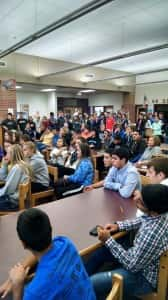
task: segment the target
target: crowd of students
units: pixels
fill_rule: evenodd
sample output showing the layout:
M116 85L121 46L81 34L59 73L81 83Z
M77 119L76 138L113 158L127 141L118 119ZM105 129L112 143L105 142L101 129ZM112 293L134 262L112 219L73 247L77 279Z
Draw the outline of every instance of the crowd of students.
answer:
M68 239L60 237L51 240L51 226L47 216L38 209L28 209L19 216L17 227L18 234L24 246L32 252L33 256L27 261L11 269L9 279L0 288L0 294L5 295L13 288L14 299L73 299L105 299L111 288L112 276L115 271L100 272L103 263L111 261L117 266L117 270L124 278L124 300L137 299L136 296L146 294L156 289L160 254L168 249L167 217L168 207L167 197L168 187L168 158L162 157L152 159L161 153L160 143L167 137L167 125L162 114L146 115L140 114L135 127L132 127L125 113L92 115L81 114L76 110L74 116L68 116L60 112L57 118L51 112L49 119L43 118L25 120L21 115L17 123L11 114L1 123L5 130L4 137L4 143L1 153L2 159L0 171L0 180L4 181L4 187L0 188L0 210L12 210L18 208L18 185L30 178L32 193L46 190L50 185L50 181L47 164L52 164L58 168L58 180L55 184L55 194L57 200L79 192L88 192L95 188L103 187L117 192L124 198L134 197L138 209L142 210L142 215L135 220L130 220L98 227L98 238L104 243L104 247L94 253L84 267L73 245ZM104 156L103 162L107 175L98 182L94 182L95 173L93 155L97 151L103 150ZM123 230L129 231L134 230L138 231L132 245L128 236L120 241L114 241L111 233ZM35 277L23 293L24 280L27 273L27 268L38 262L38 266ZM141 184L141 179L137 168L146 162L147 167L147 174L152 183L144 188ZM146 129L152 129L153 133L150 137L145 136ZM50 276L56 282L54 287L47 281ZM39 224L44 223L44 227L39 228ZM46 154L50 153L50 157L46 159ZM42 269L45 269L45 274L42 275ZM91 282L87 276L91 276Z

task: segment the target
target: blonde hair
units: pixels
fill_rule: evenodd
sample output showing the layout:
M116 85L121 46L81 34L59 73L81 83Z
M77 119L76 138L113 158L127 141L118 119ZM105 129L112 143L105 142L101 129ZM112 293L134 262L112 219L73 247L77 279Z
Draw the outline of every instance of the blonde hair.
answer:
M35 154L37 150L36 147L36 146L33 142L29 141L27 142L25 142L24 145L26 146L31 150L33 150L31 151Z
M24 161L24 156L21 146L17 144L14 144L16 145L12 145L9 149L10 153L10 169L14 166L18 164L21 167L25 174L27 174L29 176L33 175L32 174L32 170L28 164Z

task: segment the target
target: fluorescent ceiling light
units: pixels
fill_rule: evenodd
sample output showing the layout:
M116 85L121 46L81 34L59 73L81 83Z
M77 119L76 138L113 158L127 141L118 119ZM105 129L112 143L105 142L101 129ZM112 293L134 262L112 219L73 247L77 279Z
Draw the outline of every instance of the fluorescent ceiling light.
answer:
M87 89L85 90L81 90L80 93L91 93L97 91L93 89Z
M56 91L56 89L52 88L47 88L49 89L45 89L39 90L42 92L47 92Z
M21 86L16 85L16 89L21 89L23 87Z

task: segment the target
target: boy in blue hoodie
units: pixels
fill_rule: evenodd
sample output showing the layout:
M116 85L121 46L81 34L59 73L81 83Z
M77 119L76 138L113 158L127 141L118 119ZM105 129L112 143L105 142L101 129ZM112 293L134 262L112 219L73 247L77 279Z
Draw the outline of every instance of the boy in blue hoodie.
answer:
M8 281L4 285L0 287L0 293L3 297L8 291L12 289L13 295L13 299L18 300L38 300L44 300L42 299L53 300L57 299L64 300L96 300L94 292L91 283L83 265L80 257L71 241L67 238L62 236L57 236L52 241L52 228L48 216L43 211L33 208L25 211L20 214L17 223L17 233L24 247L32 252L33 255L23 264L18 264L11 269ZM32 281L28 285L24 290L24 281L29 270L29 267L35 266L35 263L38 263L35 275Z

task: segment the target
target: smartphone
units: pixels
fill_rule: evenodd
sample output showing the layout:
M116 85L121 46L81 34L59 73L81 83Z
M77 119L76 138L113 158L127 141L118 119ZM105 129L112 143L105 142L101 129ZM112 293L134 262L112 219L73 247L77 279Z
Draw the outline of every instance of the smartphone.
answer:
M96 237L97 235L98 237L98 231L97 230L99 226L100 225L97 225L89 231L89 234Z

